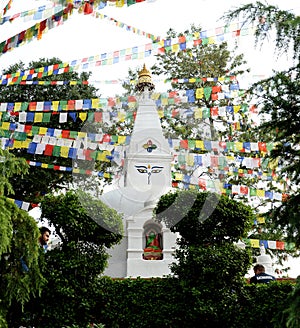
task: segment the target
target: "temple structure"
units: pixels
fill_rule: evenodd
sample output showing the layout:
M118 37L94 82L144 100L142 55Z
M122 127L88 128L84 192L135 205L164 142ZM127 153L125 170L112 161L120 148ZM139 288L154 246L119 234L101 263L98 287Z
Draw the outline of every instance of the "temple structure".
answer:
M108 251L110 255L109 264L104 274L113 277L160 277L170 274L169 264L174 261L173 254L175 247L176 235L163 225L153 220L153 210L160 197L171 189L171 168L172 156L167 139L164 137L155 103L151 98L151 92L154 88L150 73L145 66L139 73L138 83L136 87L138 103L137 113L133 130L128 148L125 154L123 174L116 188L102 195L101 200L109 206L115 209L124 216L124 227L125 235L121 243Z

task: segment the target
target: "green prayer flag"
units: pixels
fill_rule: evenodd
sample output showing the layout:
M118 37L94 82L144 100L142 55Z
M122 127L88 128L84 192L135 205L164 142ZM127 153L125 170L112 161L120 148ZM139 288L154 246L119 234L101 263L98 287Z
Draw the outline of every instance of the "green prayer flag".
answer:
M58 157L60 157L60 153L61 147L56 145L53 147L53 151L52 155Z
M42 122L47 123L49 123L51 119L51 113L49 112L45 112L47 113L43 113Z

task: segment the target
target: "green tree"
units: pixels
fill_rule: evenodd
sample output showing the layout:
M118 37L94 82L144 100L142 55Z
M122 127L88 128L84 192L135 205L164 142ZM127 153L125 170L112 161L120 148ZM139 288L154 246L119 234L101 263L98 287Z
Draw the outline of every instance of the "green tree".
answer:
M256 99L260 107L262 122L256 131L262 136L269 136L273 142L274 146L270 153L269 159L278 165L278 174L286 181L284 191L289 195L286 200L271 210L270 214L272 222L287 233L288 240L293 241L300 245L299 233L300 229L299 221L299 200L300 164L299 160L300 156L299 144L300 138L299 130L300 126L299 109L299 96L300 92L299 81L300 72L299 53L299 37L300 22L299 17L288 11L281 10L276 6L271 6L258 2L245 5L235 10L229 12L224 16L228 21L241 16L245 19L245 22L256 22L256 44L261 43L265 41L267 31L276 30L276 48L278 55L285 53L289 50L293 50L294 65L285 71L280 72L274 71L273 77L257 82L251 87L249 91ZM264 20L258 19L264 17Z
M65 69L69 71L56 75L41 74L43 75L33 77L32 81L66 81L66 84L58 85L28 85L16 84L0 86L0 101L5 103L16 102L27 103L31 102L54 101L61 101L97 98L97 89L91 85L79 83L83 81L87 81L91 73L84 72L79 74L68 67L58 58L54 58L48 59L42 58L38 61L29 62L28 68L22 62L12 65L3 71L3 74L12 74L19 71L34 70L38 74L40 68L46 67L57 64L58 69ZM30 165L29 174L25 179L18 177L12 176L10 181L15 191L15 195L16 199L33 203L39 203L42 197L49 192L66 187L72 180L72 173L68 170L64 172ZM79 131L95 132L96 127L90 124L87 128L84 122L78 119L74 121L69 118L67 122L63 123L59 123L59 115L55 115L51 111L49 120L45 122L36 122L32 123L26 122L27 127L31 127L32 131L38 131L38 127L43 127L57 129ZM61 166L72 167L72 159L54 156L48 156L28 153L27 149L10 149L18 157L22 157L29 161ZM34 135L39 132L33 132L29 134L20 133L15 131L6 131L2 130L2 135L13 140L26 140L32 143ZM18 123L18 115L9 111L2 116L2 121L7 121L13 123ZM78 81L78 84L70 85L69 81ZM75 112L77 114L83 110Z
M270 32L275 31L276 36L275 41L276 51L278 56L291 52L294 62L286 71L274 71L272 77L258 82L251 87L250 91L258 100L261 105L262 124L258 127L262 136L270 135L274 143L274 147L270 154L270 159L278 164L280 174L288 181L286 192L288 196L283 202L269 211L269 215L272 224L286 235L287 240L295 242L299 248L300 242L299 206L300 196L299 192L300 152L299 144L300 138L299 96L300 92L299 84L300 68L299 56L300 48L299 32L300 28L300 17L295 15L290 11L281 10L276 6L256 2L247 4L227 13L224 17L228 22L242 16L246 24L251 22L256 25L256 44L263 44L270 35ZM284 324L288 327L294 327L298 325L299 301L299 278L295 291L291 296L292 303L287 311L288 317Z
M199 294L203 301L196 305L204 310L206 318L209 322L203 323L203 327L212 327L214 322L220 322L220 317L225 316L223 322L230 320L225 313L231 308L238 305L237 300L244 281L244 277L251 264L251 256L249 250L237 247L234 243L247 234L251 226L254 215L252 210L249 206L223 195L219 195L207 192L187 191L179 191L163 195L160 199L154 211L154 215L158 221L163 221L174 232L179 233L180 236L177 241L178 248L174 252L175 261L171 266L171 270L192 293Z
M13 195L13 189L9 182L9 178L14 175L26 174L28 167L27 163L22 158L17 158L12 154L5 150L0 150L0 168L2 172L0 180L0 224L1 228L0 241L0 327L8 327L7 321L13 308L21 309L30 298L36 296L40 293L45 281L41 273L41 269L40 252L38 244L39 231L35 220L25 211L17 207L11 200L4 196L5 191Z
M50 194L45 196L41 203L42 216L48 220L50 225L54 227L54 233L59 240L59 244L45 254L46 267L43 273L48 281L40 297L32 300L25 309L26 313L21 323L25 325L33 325L37 327L55 327L60 328L67 325L77 324L84 326L93 321L90 310L93 306L97 279L106 267L108 256L106 250L121 240L123 229L121 218L115 210L109 208L101 202L82 192L69 191L64 194L54 196Z

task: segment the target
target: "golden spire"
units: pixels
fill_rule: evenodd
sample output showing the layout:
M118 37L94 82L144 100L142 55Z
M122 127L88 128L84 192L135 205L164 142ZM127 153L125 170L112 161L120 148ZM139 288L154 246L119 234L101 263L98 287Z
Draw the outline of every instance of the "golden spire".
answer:
M152 82L151 75L144 63L143 69L140 71L139 72L138 82L136 86L136 90L141 92L145 91L146 86L148 90L151 91L155 88L154 84Z

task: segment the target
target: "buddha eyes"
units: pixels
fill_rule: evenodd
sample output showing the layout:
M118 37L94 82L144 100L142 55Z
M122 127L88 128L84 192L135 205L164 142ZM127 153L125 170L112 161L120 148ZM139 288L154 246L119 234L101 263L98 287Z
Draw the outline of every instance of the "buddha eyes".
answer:
M154 166L151 168L152 167L142 166L135 166L137 169L139 173L160 173L162 171L163 167L159 166Z

